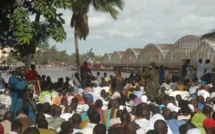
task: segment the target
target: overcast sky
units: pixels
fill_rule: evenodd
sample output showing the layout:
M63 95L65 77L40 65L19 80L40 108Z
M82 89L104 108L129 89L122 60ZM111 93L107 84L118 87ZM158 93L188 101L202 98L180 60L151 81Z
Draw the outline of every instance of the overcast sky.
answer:
M188 35L201 35L211 31L215 29L215 0L124 0L124 10L120 12L117 20L113 20L109 14L100 12L96 12L91 8L88 15L89 19L89 27L90 31L88 36L85 41L79 39L79 47L80 53L87 53L92 47L94 54L103 56L106 53L112 53L115 51L124 51L128 48L144 48L144 46L150 43L164 43L173 44L182 37ZM53 41L50 41L51 44L56 44L59 51L60 50L66 50L69 55L75 52L74 39L74 29L69 28L72 12L68 10L63 12L66 23L64 27L67 33L67 39L62 43L57 43Z

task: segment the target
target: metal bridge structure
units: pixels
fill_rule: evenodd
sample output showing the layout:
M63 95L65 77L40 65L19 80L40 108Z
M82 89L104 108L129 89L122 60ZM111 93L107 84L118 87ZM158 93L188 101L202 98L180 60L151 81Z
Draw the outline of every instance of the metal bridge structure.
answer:
M138 68L147 67L151 62L155 62L158 66L161 65L167 66L169 68L180 68L182 65L184 60L186 59L190 59L191 61L191 65L195 67L196 67L196 61L200 58L202 59L204 64L206 59L210 59L211 63L215 65L215 43L208 40L202 39L201 37L193 35L188 35L183 37L178 40L173 44L155 44L151 43L146 45L143 45L143 48L128 48L124 51L115 51L112 53L108 53L104 54L104 55L101 62L103 66L108 67L134 68Z

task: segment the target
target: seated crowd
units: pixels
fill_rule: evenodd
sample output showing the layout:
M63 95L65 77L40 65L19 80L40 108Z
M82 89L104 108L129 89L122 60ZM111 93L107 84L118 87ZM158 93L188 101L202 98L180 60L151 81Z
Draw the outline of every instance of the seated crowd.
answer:
M123 78L123 82L113 82L117 80L112 75L109 79L106 72L104 77L102 78L98 75L85 82L85 87L81 87L81 84L78 78L77 72L73 78L66 78L65 83L62 78L55 84L51 83L51 79L49 76L47 81L41 78L41 92L37 99L35 99L36 103L34 110L36 114L36 120L29 118L28 113L25 108L19 109L15 115L10 110L11 100L10 96L11 92L5 89L5 93L0 95L5 101L0 105L5 105L0 109L0 113L2 116L0 126L0 134L215 134L215 104L214 80L198 83L198 79L186 80L183 83L178 77L173 76L164 80L157 89L159 92L154 100L150 100L150 97L145 94L147 82L141 74L131 75L127 78ZM122 89L114 90L113 83L117 84L121 84Z

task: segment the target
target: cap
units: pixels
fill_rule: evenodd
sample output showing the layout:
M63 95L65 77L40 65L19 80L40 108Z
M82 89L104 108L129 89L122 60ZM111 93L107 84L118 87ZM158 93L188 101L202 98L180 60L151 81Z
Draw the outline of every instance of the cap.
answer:
M21 62L16 62L15 68L24 67L25 67L25 63Z

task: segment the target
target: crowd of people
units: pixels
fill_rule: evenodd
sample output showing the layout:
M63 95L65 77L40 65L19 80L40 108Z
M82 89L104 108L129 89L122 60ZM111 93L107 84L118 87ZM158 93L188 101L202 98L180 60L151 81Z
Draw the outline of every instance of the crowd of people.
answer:
M190 61L186 60L184 64L181 68L182 72L180 76L171 74L167 67L161 66L159 67L153 62L140 73L135 74L131 73L129 77L125 78L121 73L119 69L114 70L116 76L108 76L108 72L101 75L99 71L94 77L86 62L81 67L81 74L75 73L72 77L60 78L54 83L49 76L39 75L36 70L35 65L31 65L31 69L25 74L25 64L21 62L16 62L16 70L9 79L8 83L4 83L5 89L0 95L0 113L1 117L0 130L0 134L215 134L215 80L212 76L213 65L211 65L209 59L204 66L201 59L196 62L197 69L195 77L191 78L190 67Z

